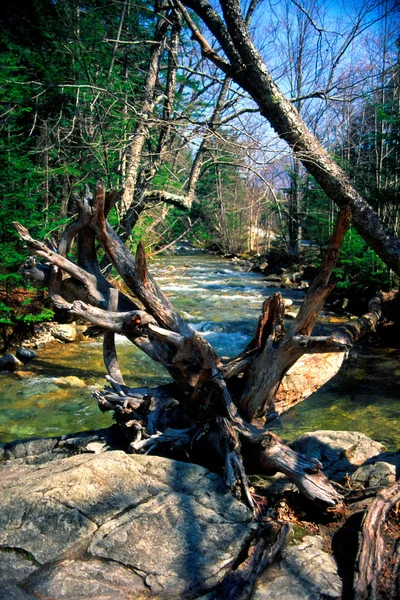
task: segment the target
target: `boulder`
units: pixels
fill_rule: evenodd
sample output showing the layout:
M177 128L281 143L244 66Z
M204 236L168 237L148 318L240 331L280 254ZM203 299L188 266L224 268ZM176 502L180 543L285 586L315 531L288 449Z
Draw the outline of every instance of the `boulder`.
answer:
M1 357L0 358L0 371L12 371L16 370L22 366L23 366L23 363L11 353L8 353Z
M287 319L289 319L294 320L297 316L298 312L292 310L290 311L285 311L285 313L284 317Z
M345 355L343 352L334 352L330 353L310 354L304 354L287 372L284 376L278 389L276 396L275 408L279 413L302 400L308 397L333 377L339 370L343 362Z
M342 584L334 558L323 549L323 539L318 536L311 537L307 535L301 541L295 541L284 549L281 561L265 572L260 578L253 593L252 600L323 600L338 599L342 597Z
M328 478L338 481L355 472L359 466L368 460L386 451L385 446L378 442L359 432L349 431L317 431L310 433L306 433L299 437L291 446L295 450L304 454L317 458L323 465L324 471Z
M72 342L76 340L77 335L75 323L74 322L69 324L61 324L57 323L53 324L50 332L53 337L61 341L66 342Z
M32 360L36 355L34 351L25 348L19 347L21 348L17 348L16 354L17 358L24 362L26 362Z
M369 459L352 474L351 479L351 485L355 488L363 488L379 486L387 487L396 481L400 475L400 452L393 453L385 452Z
M40 464L27 464L18 458L3 462L0 468L0 508L1 598L41 598L85 600L100 598L104 600L155 598L186 598L206 593L219 583L253 535L255 525L249 510L228 493L220 477L199 466L152 456L132 455L116 450L91 454L85 453Z

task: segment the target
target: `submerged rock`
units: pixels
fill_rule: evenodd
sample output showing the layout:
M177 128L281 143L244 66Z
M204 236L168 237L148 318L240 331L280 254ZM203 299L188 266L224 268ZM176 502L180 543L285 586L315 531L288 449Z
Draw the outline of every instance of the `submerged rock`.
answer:
M182 598L207 592L221 580L246 544L255 526L247 508L228 493L220 477L198 466L152 456L128 455L121 451L109 451L98 454L82 454L39 465L21 463L20 459L6 461L1 467L0 519L1 571L0 597L43 598L87 600L100 597L107 600L155 597Z
M62 377L56 378L53 379L53 383L62 388L68 388L73 387L84 388L86 387L86 383L81 379L75 376L66 376Z
M14 372L14 377L18 379L29 379L35 376L35 373L31 371L19 371L19 370Z

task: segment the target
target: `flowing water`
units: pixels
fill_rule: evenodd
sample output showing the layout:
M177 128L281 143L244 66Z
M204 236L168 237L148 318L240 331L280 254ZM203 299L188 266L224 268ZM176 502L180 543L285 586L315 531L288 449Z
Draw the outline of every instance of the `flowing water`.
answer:
M10 374L0 374L0 443L23 438L58 435L108 426L112 423L111 414L101 414L91 394L93 390L104 385L101 339L71 344L54 342L37 351L37 356L26 368L35 374L28 379L19 380ZM162 288L180 312L194 328L205 336L220 356L233 356L243 349L252 335L263 298L277 290L268 288L261 274L246 271L234 262L215 256L203 254L157 258L150 268ZM400 448L400 408L399 401L400 379L400 350L378 350L359 351L357 358L349 360L338 375L316 393L283 416L275 432L289 440L306 431L321 429L358 430L384 443L391 449ZM168 380L168 374L122 337L117 338L117 349L121 367L127 383L132 386L156 385ZM86 388L60 387L55 379L71 375L77 376L86 383ZM304 294L300 291L283 289L283 295L293 301L294 306L299 306ZM336 318L323 317L321 327L329 327Z

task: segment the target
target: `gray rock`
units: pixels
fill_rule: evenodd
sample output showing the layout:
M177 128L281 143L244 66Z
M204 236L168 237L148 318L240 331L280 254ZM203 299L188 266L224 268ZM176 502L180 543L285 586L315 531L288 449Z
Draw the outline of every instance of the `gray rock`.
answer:
M395 482L399 477L400 473L400 453L391 453L387 452L378 455L368 460L352 474L351 479L352 486L356 487L363 487L388 486Z
M9 353L1 357L0 358L0 371L12 371L16 370L22 366L24 364L17 358L13 354Z
M337 565L332 556L323 550L323 540L318 536L305 536L302 541L293 542L283 552L281 561L276 565L266 571L257 583L252 600L324 600L341 598L342 592L342 583L337 571Z
M8 548L0 548L0 582L10 582L23 580L26 577L35 571L39 565L33 559L30 555L14 549Z
M229 494L220 478L201 467L161 458L126 454L120 451L112 451L96 454L84 453L44 464L24 464L21 455L29 449L14 444L14 458L0 465L0 545L16 552L9 555L2 586L10 584L10 573L16 585L23 585L23 592L38 597L80 599L98 598L113 600L118 598L137 599L157 595L174 599L208 591L222 579L247 542L255 527L249 510Z
M16 354L17 358L24 362L26 362L32 360L36 355L34 351L24 348L21 347L17 349Z
M61 341L66 342L72 342L76 340L77 335L75 323L74 322L69 324L61 324L57 323L53 324L50 332L53 337Z
M291 446L295 450L304 454L317 458L323 465L325 474L330 478L338 481L342 479L347 475L351 475L361 465L370 458L379 455L387 449L380 443L359 432L343 431L315 431L317 432L307 433L299 437Z
M31 465L44 464L51 461L72 456L76 454L86 452L93 453L95 449L99 450L101 446L102 450L121 449L111 427L106 429L70 435L65 435L53 438L45 438L24 440L20 440L10 443L0 444L0 461L8 461L8 466L20 464L27 464ZM95 447L90 445L95 443Z
M38 573L30 585L31 591L35 594L35 598L53 598L57 600L91 600L95 599L108 600L137 600L150 597L149 590L145 583L144 577L121 565L96 559L78 560L67 560L54 566L48 571L44 570Z
M21 588L14 584L10 583L8 584L6 583L3 587L0 583L0 600L37 600L37 598L25 592Z
M352 488L360 488L380 486L388 486L396 481L396 468L394 465L390 465L384 462L377 462L374 464L367 464L360 467L352 474L351 479Z

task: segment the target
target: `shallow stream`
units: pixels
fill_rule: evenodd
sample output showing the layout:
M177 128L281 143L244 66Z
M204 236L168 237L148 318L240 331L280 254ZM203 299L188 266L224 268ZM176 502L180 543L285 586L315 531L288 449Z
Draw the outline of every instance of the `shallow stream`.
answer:
M0 442L32 437L52 436L109 426L112 422L111 414L101 414L91 394L93 390L103 386L105 369L103 365L101 339L70 344L54 342L36 351L37 357L25 368L34 373L30 379L17 379L11 374L0 374ZM263 298L277 290L268 288L261 274L246 271L234 262L212 255L194 254L189 256L177 256L157 259L151 266L152 273L177 308L192 326L206 337L220 356L233 356L242 350L252 335ZM358 350L358 357L350 359L333 379L309 398L282 417L280 426L274 430L288 441L306 431L321 429L357 430L385 443L391 450L400 448L400 350ZM117 341L118 355L126 382L132 386L155 385L168 380L168 374L121 336ZM56 384L55 378L75 375L87 383L85 388L72 387L64 388ZM282 294L293 301L295 307L300 305L304 294L300 291L283 289ZM322 316L321 328L330 328L337 319Z

